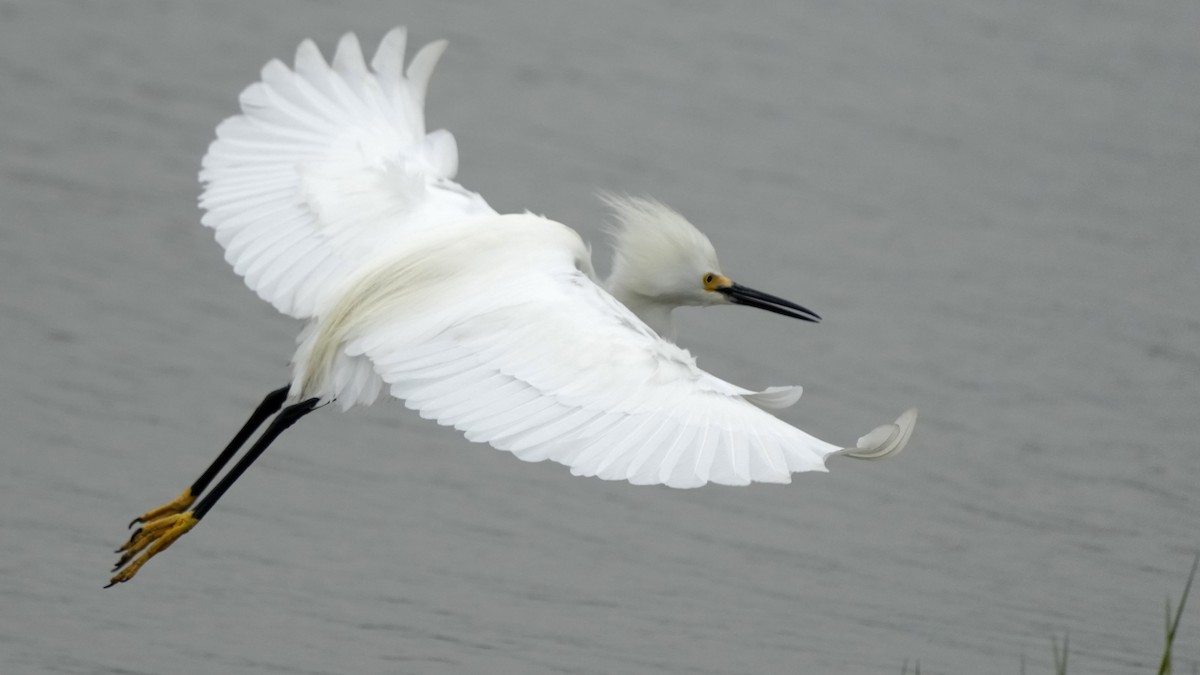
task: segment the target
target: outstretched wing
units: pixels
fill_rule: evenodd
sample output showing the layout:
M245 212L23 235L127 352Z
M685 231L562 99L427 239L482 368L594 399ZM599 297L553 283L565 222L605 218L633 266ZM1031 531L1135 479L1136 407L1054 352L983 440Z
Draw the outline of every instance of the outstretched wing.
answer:
M426 134L424 115L425 92L430 75L445 46L444 40L424 46L404 69L406 33L401 27L386 34L368 69L355 35L343 36L330 65L310 40L297 48L294 70L275 59L262 68L261 79L244 90L239 98L242 114L224 120L203 161L201 206L206 212L202 222L213 229L228 261L251 289L284 313L300 319L315 316L336 288L368 259L400 250L412 232L494 212L481 197L452 181L457 169L457 149L453 136L444 129Z
M488 443L528 461L552 460L569 466L574 474L688 488L712 482L739 486L753 481L787 483L792 472L823 471L826 458L838 452L880 456L897 453L911 430L911 422L877 428L868 446L842 449L791 426L747 400L756 395L699 369L690 353L664 340L577 267L578 255L552 241L557 224L528 215L506 217L447 248L432 247L395 267L407 275L395 288L386 318L364 310L362 321L348 320L337 340L348 357L366 356L393 395L425 417L463 431L469 440ZM365 280L361 288L381 292L392 273L381 267L378 278ZM421 269L442 269L455 264L455 275L436 278ZM415 290L415 278L432 279ZM355 294L356 307L364 303L365 294Z

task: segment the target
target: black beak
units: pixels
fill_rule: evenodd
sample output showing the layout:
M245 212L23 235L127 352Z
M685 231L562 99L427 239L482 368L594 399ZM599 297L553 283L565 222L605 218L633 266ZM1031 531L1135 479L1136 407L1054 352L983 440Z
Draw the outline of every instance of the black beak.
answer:
M716 291L725 295L735 304L758 308L789 317L812 322L818 322L822 319L818 314L804 307L786 300L734 283L728 286L716 289Z

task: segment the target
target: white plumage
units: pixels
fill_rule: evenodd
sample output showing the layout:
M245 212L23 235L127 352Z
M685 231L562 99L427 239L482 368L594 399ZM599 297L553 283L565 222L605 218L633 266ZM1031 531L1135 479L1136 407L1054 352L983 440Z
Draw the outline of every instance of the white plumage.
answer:
M204 224L214 230L231 266L257 294L285 314L308 321L295 356L290 399L337 400L344 407L371 403L383 389L427 417L528 461L555 460L581 475L684 488L713 483L789 482L791 472L822 470L831 454L876 458L900 452L912 432L915 409L870 433L848 450L820 440L764 411L789 406L799 397L799 386L751 392L700 370L691 354L674 344L669 312L676 306L740 302L805 319L804 309L752 291L740 299L719 269L711 243L682 217L651 200L609 199L619 215L613 275L603 284L596 279L587 246L572 229L532 214L498 214L479 196L454 182L458 151L450 132L425 132L425 86L446 43L427 44L404 69L405 33L399 28L386 34L368 70L354 35L343 37L330 65L309 40L298 48L293 69L273 60L240 98L242 114L222 122L202 166Z

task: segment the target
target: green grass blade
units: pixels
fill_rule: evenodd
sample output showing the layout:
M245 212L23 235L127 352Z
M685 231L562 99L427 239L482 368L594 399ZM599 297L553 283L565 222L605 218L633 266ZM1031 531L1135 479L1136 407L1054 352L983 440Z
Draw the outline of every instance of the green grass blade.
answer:
M1069 633L1064 636L1062 648L1060 653L1057 638L1052 636L1052 644L1053 650L1055 671L1056 675L1066 675L1067 669L1069 642Z
M1166 635L1164 652L1158 673L1162 675L1170 675L1172 671L1172 651L1177 631L1188 596L1200 562L1200 553L1195 558L1178 607L1173 618L1171 614L1170 598L1167 600L1166 623Z

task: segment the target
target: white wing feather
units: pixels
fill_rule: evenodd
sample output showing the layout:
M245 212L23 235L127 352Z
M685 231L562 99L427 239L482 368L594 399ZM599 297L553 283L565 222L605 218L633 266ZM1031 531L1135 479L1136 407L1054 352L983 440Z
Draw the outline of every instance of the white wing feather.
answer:
M793 471L824 471L825 458L842 450L781 421L746 399L762 395L730 384L700 369L689 352L665 341L578 268L586 248L566 227L532 215L509 215L470 227L468 237L451 226L436 244L427 237L417 251L375 268L353 285L316 341L339 346L339 357L367 358L392 394L423 416L460 430L472 441L485 442L527 461L553 460L571 467L573 474L689 488L711 482L739 486L753 481L787 483ZM348 367L345 361L326 361L315 355L309 367L331 371L301 396L336 391L337 372ZM777 404L792 398L791 391L771 390L764 399Z
M413 232L470 216L495 213L480 196L464 189L452 180L457 171L457 147L449 131L425 132L424 99L429 78L446 42L425 45L404 71L405 31L397 28L385 35L368 71L355 35L343 36L330 66L310 40L298 47L293 70L275 59L263 68L260 80L240 95L242 114L223 121L205 158L200 176L205 188L199 202L206 212L202 222L214 230L229 262L252 290L284 313L300 319L314 317L329 300L331 292L370 259L402 249Z

